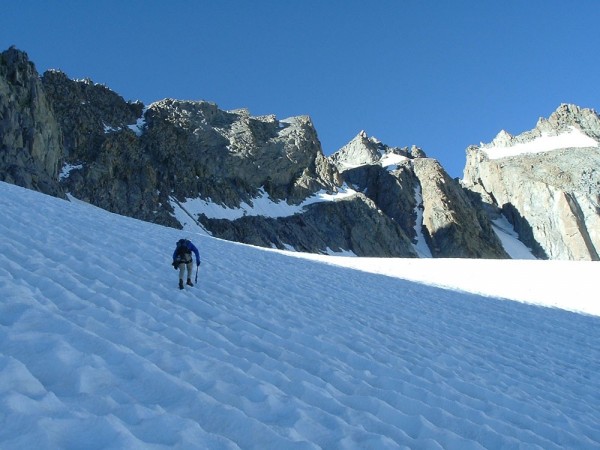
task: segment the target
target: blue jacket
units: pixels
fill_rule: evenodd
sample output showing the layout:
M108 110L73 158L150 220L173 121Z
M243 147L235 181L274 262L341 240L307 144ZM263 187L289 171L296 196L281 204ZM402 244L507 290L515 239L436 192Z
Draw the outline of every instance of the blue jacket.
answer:
M196 265L200 265L200 262L199 251L191 241L187 240L187 248L189 251L194 253L196 260ZM177 247L173 253L173 260L174 264L177 261L178 257L177 252Z

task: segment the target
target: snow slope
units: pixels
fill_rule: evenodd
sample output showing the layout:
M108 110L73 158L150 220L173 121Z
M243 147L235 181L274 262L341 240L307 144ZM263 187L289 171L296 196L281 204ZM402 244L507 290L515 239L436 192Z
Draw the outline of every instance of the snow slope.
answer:
M359 269L342 267L359 258L336 258L317 261L197 235L187 235L199 246L203 258L198 286L179 292L170 258L179 231L117 216L79 202L67 202L0 182L0 448L254 449L381 448L495 448L592 449L600 446L600 318L590 312L583 314L434 287L435 278L417 284L381 269L389 260L372 260ZM520 261L520 270L530 270L529 279L544 278L544 261ZM562 275L565 283L575 280L581 265L564 265ZM463 266L465 279L478 278L477 266ZM486 261L486 268L502 279L502 267ZM574 291L593 302L590 278L587 290ZM431 272L425 264L437 260L420 260L418 271ZM445 267L460 267L461 261L449 260ZM404 276L417 275L406 265Z

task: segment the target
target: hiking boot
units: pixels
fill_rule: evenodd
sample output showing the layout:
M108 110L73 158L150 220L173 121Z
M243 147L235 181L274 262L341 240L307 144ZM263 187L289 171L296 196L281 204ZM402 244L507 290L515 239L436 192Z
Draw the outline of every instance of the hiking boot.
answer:
M184 289L183 281L181 278L179 281L179 289Z
M191 283L191 279L188 278L187 281L186 285L187 284L189 286L194 286L192 282Z

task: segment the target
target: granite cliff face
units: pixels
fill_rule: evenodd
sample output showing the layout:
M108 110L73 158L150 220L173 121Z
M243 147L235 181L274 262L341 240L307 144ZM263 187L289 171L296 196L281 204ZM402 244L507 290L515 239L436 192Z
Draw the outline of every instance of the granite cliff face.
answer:
M247 110L222 111L213 103L167 100L151 104L145 114L146 126L141 139L147 142L150 153L161 159L161 166L168 167L172 175L169 187L178 199L203 197L228 207L238 207L242 201L248 201L255 197L262 187L273 200L286 200L292 203L298 203L316 191L334 189L339 181L336 174L323 156L314 126L309 117L297 117L279 121L273 116L252 117Z
M0 54L0 180L56 196L64 195L57 180L58 165L62 155L62 136L35 68L24 53L12 48Z
M593 110L580 108L573 105L562 105L547 119L541 118L534 129L514 137L503 131L491 143L468 149L463 182L464 186L482 198L491 214L504 214L513 225L521 240L529 246L539 258L581 260L599 260L600 247L600 118Z
M308 117L299 117L279 122L274 116L253 117L245 110L225 112L210 102L179 101L168 99L145 106L140 103L127 102L104 86L87 81L72 81L65 74L54 71L43 74L43 83L64 135L64 160L69 170L62 178L62 187L76 197L111 211L171 226L181 226L174 217L172 205L194 198L210 199L214 203L231 208L239 206L241 202L251 202L262 187L273 199L299 202L319 189L334 189L338 181L334 172L322 155L314 127Z

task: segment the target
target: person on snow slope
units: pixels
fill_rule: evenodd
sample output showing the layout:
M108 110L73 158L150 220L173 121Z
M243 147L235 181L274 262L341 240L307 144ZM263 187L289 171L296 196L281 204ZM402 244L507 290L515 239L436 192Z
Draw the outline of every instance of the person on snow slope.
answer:
M179 289L184 289L183 279L187 268L187 286L193 286L191 279L193 265L192 252L195 254L196 266L200 265L199 251L193 243L187 239L181 239L177 242L173 257L173 262L172 264L175 269L179 269Z

